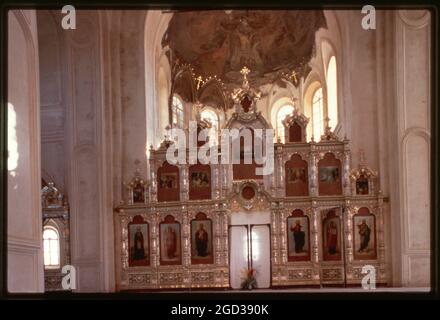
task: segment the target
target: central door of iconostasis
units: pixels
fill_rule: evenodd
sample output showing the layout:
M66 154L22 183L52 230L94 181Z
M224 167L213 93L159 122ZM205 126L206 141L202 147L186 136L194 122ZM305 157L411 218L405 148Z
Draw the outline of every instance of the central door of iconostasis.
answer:
M269 288L271 284L271 258L270 223L270 217L269 212L264 212L248 213L245 212L241 213L233 213L229 228L230 276L230 285L232 289L241 289L243 281L246 279L249 270L255 270L256 288Z

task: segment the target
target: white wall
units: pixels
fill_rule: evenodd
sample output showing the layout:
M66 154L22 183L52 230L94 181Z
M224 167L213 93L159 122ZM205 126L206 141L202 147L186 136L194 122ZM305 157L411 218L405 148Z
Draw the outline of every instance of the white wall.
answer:
M7 270L8 281L7 288L9 292L42 292L44 288L42 244L42 217L39 193L41 185L40 162L40 129L39 118L40 106L39 102L38 63L38 48L36 15L34 10L13 10L8 13L8 72L8 86L7 97L9 108L8 121L16 117L16 127L9 131L9 139L17 141L17 149L13 148L14 143L9 142L10 153L18 162L12 161L8 169L8 223L7 227L8 235L8 261ZM11 154L11 150L18 153Z

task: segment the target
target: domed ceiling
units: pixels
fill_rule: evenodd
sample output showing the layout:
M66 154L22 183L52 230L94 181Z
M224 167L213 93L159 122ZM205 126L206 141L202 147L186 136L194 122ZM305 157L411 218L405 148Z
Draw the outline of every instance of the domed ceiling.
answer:
M299 79L309 72L308 64L314 52L315 38L315 32L322 27L326 27L325 17L322 10L279 10L275 11L255 10L232 10L226 11L216 10L214 11L198 11L178 12L174 13L162 42L163 47L169 47L168 56L173 70L177 65L188 64L193 68L196 76L208 77L217 76L226 84L241 84L242 78L240 71L245 65L252 71L247 77L252 85L259 86L272 82L282 76L297 85Z

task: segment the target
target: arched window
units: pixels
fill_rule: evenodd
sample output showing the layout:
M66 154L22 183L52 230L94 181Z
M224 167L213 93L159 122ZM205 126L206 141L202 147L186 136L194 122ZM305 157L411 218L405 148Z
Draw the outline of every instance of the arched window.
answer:
M216 112L210 108L206 108L202 110L201 115L201 119L204 120L208 121L212 126L210 130L210 137L209 142L210 140L210 145L214 145L218 143L219 118Z
M175 95L173 95L172 102L172 121L173 125L178 127L183 128L184 124L184 115L183 104L180 98L179 98Z
M60 246L59 235L57 231L54 227L46 226L48 227L44 227L43 234L43 239L44 261L44 266L50 268L56 268L60 266Z
M323 123L324 117L322 88L321 87L317 89L313 95L312 102L312 120L313 132L314 140L316 141L320 141L321 136L323 133Z
M288 104L283 106L279 109L277 113L276 124L276 132L277 136L281 141L283 144L285 141L285 134L284 127L282 122L286 117L288 115L292 113L294 109L293 105Z
M329 62L327 72L327 80L326 78L327 86L327 102L329 122L329 126L334 130L338 123L338 116L337 93L337 77L336 60L334 56L332 56Z
M211 123L212 127L212 129L216 132L218 132L219 128L219 120L218 116L215 111L207 108L201 111L201 119L206 120Z
M15 109L12 104L8 102L8 164L8 170L12 176L15 176L15 170L17 169L19 156L18 150L17 135L17 117Z

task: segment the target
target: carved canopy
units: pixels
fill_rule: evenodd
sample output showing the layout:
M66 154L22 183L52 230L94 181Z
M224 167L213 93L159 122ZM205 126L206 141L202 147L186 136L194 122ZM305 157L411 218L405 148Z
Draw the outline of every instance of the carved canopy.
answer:
M306 142L306 130L309 119L304 115L299 113L297 109L293 109L295 110L283 120L283 124L285 128L285 132L286 142Z

